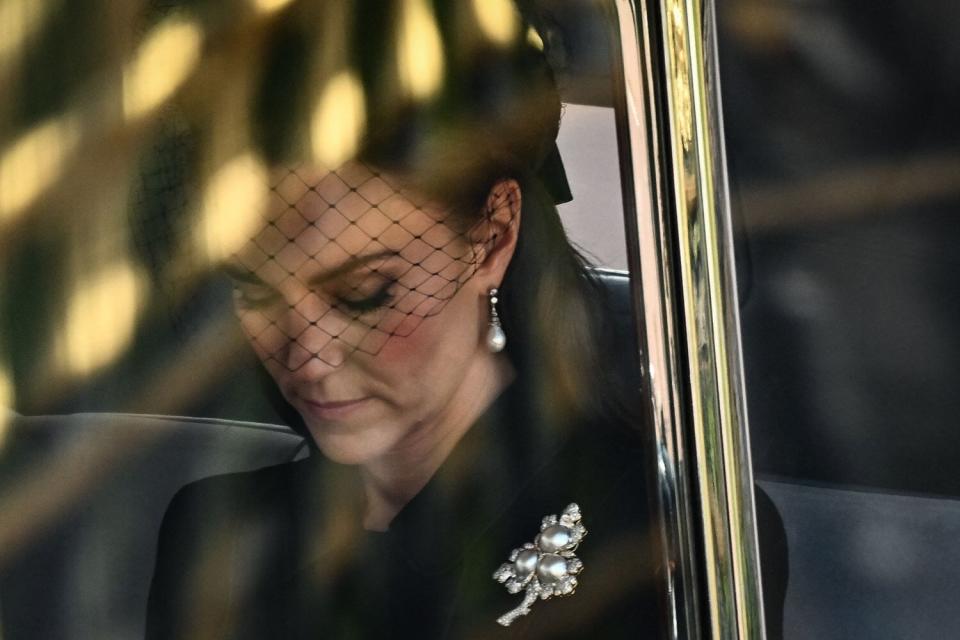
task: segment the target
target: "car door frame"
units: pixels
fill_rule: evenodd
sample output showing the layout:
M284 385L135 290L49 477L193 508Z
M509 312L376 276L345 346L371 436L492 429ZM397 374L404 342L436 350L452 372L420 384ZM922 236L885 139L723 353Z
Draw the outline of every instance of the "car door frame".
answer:
M765 638L764 622L735 271L733 239L723 138L714 5L711 0L614 0L613 9L620 64L616 107L628 250L642 371L644 403L653 432L654 450L647 462L654 470L662 597L668 638Z

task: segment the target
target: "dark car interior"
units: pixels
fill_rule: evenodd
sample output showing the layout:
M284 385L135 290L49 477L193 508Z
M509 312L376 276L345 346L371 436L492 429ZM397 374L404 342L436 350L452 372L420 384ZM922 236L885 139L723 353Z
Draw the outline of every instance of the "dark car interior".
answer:
M960 627L960 614L952 595L960 589L960 562L954 542L960 533L960 440L957 436L960 374L960 260L957 209L960 204L960 125L958 120L960 52L953 30L960 16L955 3L933 2L919 6L899 1L867 6L854 2L741 1L718 4L720 72L736 240L744 357L754 471L784 516L790 551L790 579L786 615L787 638L940 638Z

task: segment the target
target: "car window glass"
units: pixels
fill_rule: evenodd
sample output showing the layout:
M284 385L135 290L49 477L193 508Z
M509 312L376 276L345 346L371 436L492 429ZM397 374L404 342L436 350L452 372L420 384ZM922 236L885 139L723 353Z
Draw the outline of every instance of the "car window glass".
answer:
M960 585L960 563L951 540L957 525L957 374L957 208L960 202L957 72L960 54L950 28L959 19L954 4L939 2L919 8L896 2L865 9L852 3L718 2L720 71L736 245L745 370L754 470L759 484L774 500L786 525L789 565L784 637L937 637L957 625L956 610L941 597Z
M60 1L14 2L0 10L0 85L9 97L0 107L0 512L0 637L153 637L293 637L315 628L332 637L488 637L512 622L530 637L614 636L658 628L655 528L648 496L641 384L626 246L615 106L616 45L609 7L593 2L492 2L370 1L100 2L84 10ZM559 125L542 114L556 97Z

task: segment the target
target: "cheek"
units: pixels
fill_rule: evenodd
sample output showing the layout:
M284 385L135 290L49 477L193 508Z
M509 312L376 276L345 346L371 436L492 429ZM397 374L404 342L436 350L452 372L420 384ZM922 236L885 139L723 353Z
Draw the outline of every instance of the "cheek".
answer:
M397 328L394 335L385 343L377 358L382 363L405 374L416 372L428 374L435 369L445 375L451 375L474 355L478 346L479 332L476 315L471 296L453 298L438 314L425 318L413 315L404 319Z
M239 309L235 312L242 329L249 343L258 357L265 362L278 354L283 347L287 339L274 322L262 312Z
M443 314L430 318L423 318L412 315L405 318L397 327L393 336L386 340L376 359L384 365L392 368L405 367L408 371L421 369L423 360L429 361L433 352L437 347L438 331L434 326Z

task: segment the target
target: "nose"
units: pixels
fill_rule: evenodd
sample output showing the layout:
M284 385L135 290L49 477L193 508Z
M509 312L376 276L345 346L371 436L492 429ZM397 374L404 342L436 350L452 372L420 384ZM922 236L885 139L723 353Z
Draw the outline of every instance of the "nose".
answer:
M349 346L341 338L350 325L334 308L319 295L313 292L306 292L298 299L290 302L282 322L282 330L286 338L283 353L277 358L294 377L307 381L316 380L325 376L342 366L350 352Z

